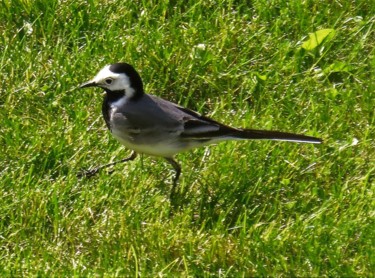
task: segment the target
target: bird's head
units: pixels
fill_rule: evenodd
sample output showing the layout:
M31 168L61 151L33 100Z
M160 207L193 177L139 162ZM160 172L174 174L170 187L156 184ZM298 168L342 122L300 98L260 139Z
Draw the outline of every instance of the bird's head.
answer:
M106 66L99 71L93 79L80 85L80 88L95 87L99 87L105 90L109 94L113 92L124 92L128 98L132 98L143 94L143 84L141 78L135 69L130 65L126 63L117 63Z

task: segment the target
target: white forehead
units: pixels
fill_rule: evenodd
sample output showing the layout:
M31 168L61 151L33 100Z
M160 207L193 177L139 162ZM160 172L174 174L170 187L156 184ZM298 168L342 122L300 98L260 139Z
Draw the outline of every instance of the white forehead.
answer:
M98 74L93 78L93 81L99 82L100 81L110 77L110 78L117 79L120 75L120 74L112 72L110 69L110 65L108 65L106 66L100 70Z
M130 97L134 94L135 90L131 86L130 80L128 76L124 73L118 74L120 73L115 73L110 70L110 65L108 65L99 71L99 72L93 79L92 81L97 82L95 83L100 84L100 87L105 88L106 88L112 91L116 91L125 90L126 94ZM110 84L106 84L105 79L108 79L106 78L110 78L114 80L115 81Z

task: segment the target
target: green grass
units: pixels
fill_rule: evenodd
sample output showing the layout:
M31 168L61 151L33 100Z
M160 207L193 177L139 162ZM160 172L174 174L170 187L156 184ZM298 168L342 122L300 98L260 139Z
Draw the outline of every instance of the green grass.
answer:
M374 245L375 99L374 5L369 1L156 1L35 1L5 0L0 3L0 144L0 272L1 276L224 276L373 276L375 267ZM171 206L168 199L173 172L164 160L145 156L125 165L115 167L113 175L104 171L92 179L79 179L75 176L80 170L122 158L128 154L109 134L101 117L100 109L102 97L100 90L76 90L79 84L91 78L105 64L123 60L134 65L141 74L148 92L176 102L233 126L280 130L322 137L325 142L319 146L268 141L228 142L178 155L183 171L177 196L181 208L170 215ZM334 33L313 49L302 48L309 35L321 29L334 29Z

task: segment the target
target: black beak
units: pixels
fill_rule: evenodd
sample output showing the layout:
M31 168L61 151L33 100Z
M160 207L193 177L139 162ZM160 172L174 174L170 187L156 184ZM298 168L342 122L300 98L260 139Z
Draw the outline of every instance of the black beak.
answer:
M79 88L82 88L93 87L97 86L97 83L93 81L89 81L87 82L86 82L80 85Z

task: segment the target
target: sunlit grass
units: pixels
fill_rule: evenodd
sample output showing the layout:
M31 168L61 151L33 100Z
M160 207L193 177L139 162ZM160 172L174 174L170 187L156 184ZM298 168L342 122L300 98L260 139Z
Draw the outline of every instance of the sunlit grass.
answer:
M7 276L33 275L82 276L242 276L369 276L373 273L374 211L374 65L374 7L367 1L321 2L237 1L177 1L158 3L135 1L40 1L4 1L0 3L0 120L0 140L3 150L0 154L1 203L0 208L0 274ZM99 89L84 91L78 90L77 85L91 78L103 65L123 60L134 65L141 74L148 92L179 103L233 126L280 130L306 134L323 138L325 143L319 146L268 141L228 142L178 155L183 171L176 200L182 206L172 213L169 199L173 170L163 159L141 156L131 163L115 166L112 175L105 171L90 179L77 179L78 171L126 157L129 151L122 148L109 134L101 117L102 94ZM317 30L332 29L335 33L310 49L302 46Z

